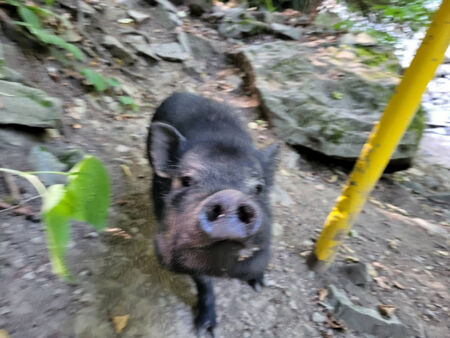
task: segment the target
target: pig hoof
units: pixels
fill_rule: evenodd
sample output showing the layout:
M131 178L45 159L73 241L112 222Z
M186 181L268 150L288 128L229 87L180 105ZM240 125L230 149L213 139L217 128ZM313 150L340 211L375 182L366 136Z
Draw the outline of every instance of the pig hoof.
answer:
M195 324L197 332L199 336L204 336L204 334L208 334L212 337L214 337L214 331L216 324L215 314L213 313L204 312L199 314L198 315L195 320Z
M266 286L266 281L264 275L261 276L254 279L249 280L248 283L254 290L256 292L257 292L261 291L262 287Z

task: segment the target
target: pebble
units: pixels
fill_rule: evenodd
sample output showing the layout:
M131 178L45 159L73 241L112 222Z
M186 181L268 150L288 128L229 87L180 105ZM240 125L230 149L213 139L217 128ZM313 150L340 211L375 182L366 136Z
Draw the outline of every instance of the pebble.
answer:
M114 149L118 152L121 153L125 153L130 151L130 148L124 145L119 145Z
M34 272L30 271L32 272L29 272L23 275L22 278L26 280L31 280L35 279L36 276Z
M43 239L41 237L35 236L37 237L34 237L29 241L34 244L39 244L43 243Z
M321 323L325 322L326 318L323 314L316 312L314 312L311 319L312 319L313 322L317 323Z

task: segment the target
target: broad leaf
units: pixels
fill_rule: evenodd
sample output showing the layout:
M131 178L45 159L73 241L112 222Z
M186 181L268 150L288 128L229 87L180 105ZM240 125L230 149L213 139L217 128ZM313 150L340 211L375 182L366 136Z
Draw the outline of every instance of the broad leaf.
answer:
M70 277L64 262L64 256L69 238L69 219L73 211L73 207L67 197L65 186L59 184L51 186L43 197L43 201L42 212L46 226L46 234L50 260L52 264L54 273L67 278Z
M68 198L74 203L74 212L72 217L80 221L84 221L90 223L96 230L102 230L106 225L107 213L110 201L110 187L107 173L101 162L93 156L85 156L83 160L76 165L70 172L74 174L69 177L69 181L67 187Z
M38 39L47 44L55 45L56 46L65 49L72 54L79 60L84 60L85 57L82 51L76 46L72 44L68 43L62 38L56 35L49 33L42 29L36 29L31 27L30 29L31 33L35 35Z
M99 73L93 70L88 68L84 68L81 72L82 75L84 75L88 83L94 86L97 91L102 92L100 91L105 91L109 86L107 80Z
M39 29L42 27L41 22L37 15L31 10L26 7L22 6L21 6L19 7L18 8L18 12L23 21L29 24L34 28Z

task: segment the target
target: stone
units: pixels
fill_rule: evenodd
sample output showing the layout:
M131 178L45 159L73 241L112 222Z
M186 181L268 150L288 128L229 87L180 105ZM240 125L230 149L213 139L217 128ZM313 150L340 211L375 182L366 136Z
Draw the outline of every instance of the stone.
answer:
M371 309L356 305L347 297L345 293L337 289L334 285L330 285L329 289L329 293L324 303L325 306L332 316L345 322L348 327L360 333L373 335L380 338L395 337L408 337L408 331L405 325L401 323L395 315L390 318L383 318L378 311L374 309Z
M164 28L168 30L171 30L178 26L182 26L182 21L178 18L176 14L172 12L167 10L163 7L159 4L154 10L154 14L151 19Z
M182 46L178 43L173 42L171 43L153 44L152 48L155 54L165 60L170 61L177 62L181 62L187 59L188 57L187 53L183 50Z
M102 42L102 45L108 49L114 57L121 59L124 62L128 64L134 63L136 61L136 57L132 51L124 46L118 39L114 37L109 35L105 35Z
M311 320L316 323L322 323L326 321L327 317L324 315L320 313L316 312L315 311L312 315Z
M201 59L206 60L216 58L219 54L212 41L206 38L198 36L188 33L184 32L180 32L177 36L178 41L185 51L195 59Z
M282 24L276 23L272 23L270 26L274 33L283 37L286 37L293 40L299 40L299 37L300 39L302 33L302 29L299 27L294 27Z
M28 157L28 162L32 168L36 171L54 171L63 172L67 170L66 164L60 162L58 158L50 152L43 146L33 146ZM39 174L40 179L47 185L59 184L63 184L67 182L66 176L61 175L57 174Z
M223 36L229 38L237 38L247 36L257 35L263 33L270 32L271 30L270 25L264 22L259 21L252 12L246 11L244 8L238 7L236 8L232 8L226 11L225 15L220 24L218 28L219 33Z
M67 0L59 0L58 3L62 6L68 8L72 13L76 15L78 11L77 5L77 1ZM87 16L92 16L96 14L97 12L94 7L83 1L80 1L81 9L82 13Z
M399 80L398 74L392 72L381 64L376 67L371 67L358 60L339 59L335 56L342 50L335 48L312 49L300 44L286 41L277 41L244 47L237 54L237 62L246 73L250 88L254 88L259 97L263 111L270 121L275 134L290 145L303 147L333 158L344 160L353 161L357 158L373 127L380 117L386 104ZM409 164L417 150L424 127L424 111L419 110L392 157L391 163Z
M357 34L349 33L345 34L340 38L340 42L343 44L350 45L371 46L373 46L377 44L377 40L375 38L364 32L362 32Z
M140 24L141 23L142 23L150 18L150 15L147 14L139 11L133 10L128 10L127 14L130 17L136 22Z
M366 286L369 282L371 278L370 278L368 266L366 263L358 262L357 263L353 263L340 266L340 270L344 275L348 279L358 286Z
M37 128L56 128L61 127L62 105L60 100L47 95L44 91L17 83L0 80L0 125L3 124L19 125Z
M166 0L155 0L158 5L168 12L177 13L177 9L170 1Z
M139 55L142 55L148 58L153 61L157 61L161 60L152 49L151 45L150 45L146 43L138 43L132 45Z
M200 16L205 13L211 11L213 5L211 0L188 0L187 3L191 15L194 16Z

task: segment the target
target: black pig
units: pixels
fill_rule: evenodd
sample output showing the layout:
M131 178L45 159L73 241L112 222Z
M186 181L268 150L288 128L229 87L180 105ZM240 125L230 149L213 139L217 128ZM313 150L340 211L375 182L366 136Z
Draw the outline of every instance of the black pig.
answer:
M268 195L273 179L279 145L275 144L261 150L256 149L249 134L241 125L229 106L196 95L185 93L175 93L165 100L156 111L150 126L147 144L150 163L153 169L153 195L155 212L158 222L155 248L160 264L173 272L191 274L198 292L197 315L195 321L197 329L212 331L216 324L215 301L211 276L224 276L244 280L257 290L263 285L264 271L268 263L271 234L271 213Z

